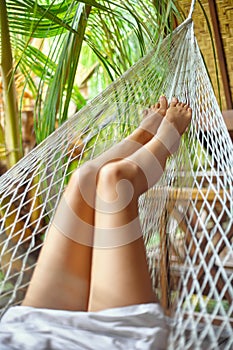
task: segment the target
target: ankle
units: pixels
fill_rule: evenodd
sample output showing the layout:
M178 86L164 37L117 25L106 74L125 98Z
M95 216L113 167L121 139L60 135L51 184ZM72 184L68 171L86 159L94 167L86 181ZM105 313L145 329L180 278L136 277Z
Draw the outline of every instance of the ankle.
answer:
M164 118L164 116L157 112L156 113L152 113L152 114L148 116L144 119L142 121L140 124L139 128L151 135L155 135L161 123Z
M157 141L158 139L167 151L168 155L174 154L178 149L179 148L180 140L181 136L175 126L175 124L170 121L165 117L162 122L159 128L158 129L156 136Z
M142 145L144 145L151 140L154 135L155 134L153 134L147 130L146 130L140 126L129 136L129 139Z

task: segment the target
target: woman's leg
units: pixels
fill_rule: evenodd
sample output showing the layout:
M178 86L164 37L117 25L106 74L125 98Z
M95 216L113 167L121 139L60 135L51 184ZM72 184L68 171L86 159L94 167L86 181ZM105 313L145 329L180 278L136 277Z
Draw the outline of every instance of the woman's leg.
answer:
M70 180L56 211L55 217L51 225L39 257L24 300L22 304L28 306L56 309L79 310L86 310L88 303L90 271L90 264L92 256L92 249L90 245L81 244L78 238L79 234L85 234L89 240L93 233L93 225L94 219L93 208L95 200L95 185L93 181L93 170L90 163L77 170ZM81 189L87 180L89 190L89 203L86 202L82 195ZM72 220L72 214L80 218L81 224L81 232ZM60 217L62 225L60 228L57 222ZM77 242L72 238L72 234L77 236ZM68 228L68 234L62 229L67 226ZM70 232L73 228L74 232Z
M96 184L96 177L99 170L103 164L128 156L151 139L156 132L158 127L166 112L167 106L167 101L165 97L161 97L158 104L149 109L146 117L138 128L125 140L94 160L89 162L74 173L67 187L57 211L54 222L51 226L43 247L25 298L22 305L58 309L81 310L87 310L89 296L92 254L92 244L94 220L94 215Z
M147 143L156 133L160 124L164 117L166 113L168 106L167 100L165 96L160 96L159 102L144 111L144 117L141 123L137 129L130 135L93 160L92 162L98 166L98 170L100 167L108 162L111 162L119 159L123 159L133 153L143 145Z
M99 173L96 198L95 227L95 234L92 264L92 269L89 310L94 311L109 308L133 304L153 302L156 300L152 288L146 257L143 239L138 216L138 208L137 201L139 196L154 184L161 176L168 156L176 150L181 134L186 130L191 118L191 111L188 106L174 101L168 110L167 114L158 131L158 135L144 146L127 158L104 166Z

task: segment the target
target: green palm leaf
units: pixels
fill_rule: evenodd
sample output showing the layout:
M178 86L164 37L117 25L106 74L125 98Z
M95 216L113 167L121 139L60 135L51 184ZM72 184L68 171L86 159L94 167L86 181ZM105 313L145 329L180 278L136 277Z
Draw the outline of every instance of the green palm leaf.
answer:
M118 0L114 1L104 0L97 1L93 0L78 1L74 0L5 0L9 24L10 44L12 49L15 69L25 76L25 85L24 90L28 87L37 98L35 120L36 124L37 142L41 142L46 137L55 129L56 122L62 123L68 118L68 108L75 91L78 96L79 108L84 104L84 100L78 89L75 81L78 67L83 54L83 43L86 43L95 56L95 62L100 62L96 69L104 73L99 74L95 72L101 80L102 84L96 83L103 88L126 70L148 51L152 45L160 42L162 36L172 30L171 17L179 15L173 0L156 1L146 0ZM46 52L35 47L31 38L41 38L49 48ZM35 84L35 77L41 78L39 84ZM95 93L99 92L98 88Z

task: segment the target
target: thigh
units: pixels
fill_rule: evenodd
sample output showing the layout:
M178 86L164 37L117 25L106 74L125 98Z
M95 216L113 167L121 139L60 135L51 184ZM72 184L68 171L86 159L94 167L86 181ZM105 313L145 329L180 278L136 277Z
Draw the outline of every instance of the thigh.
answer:
M137 239L137 240L123 246L106 249L96 248L93 252L91 286L89 304L89 310L93 311L116 307L126 306L136 304L154 302L157 300L153 291L144 249L144 243L142 238Z
M88 182L88 190L86 196L88 198L89 204L84 198L86 193L85 188L81 185L82 181L82 177L86 179L93 174L92 169L85 167L76 172L71 179L56 212L55 217L50 227L42 249L27 292L23 304L29 306L55 309L78 310L87 310L89 295L92 252L92 244L84 244L86 243L81 237L87 236L89 241L94 231L94 196L96 188L95 181ZM92 192L93 198L89 197ZM69 221L72 217L72 222ZM58 218L60 223L57 222Z
M94 311L109 308L156 301L152 286L139 219L137 207L137 197L127 187L127 183L131 189L134 187L133 180L137 175L137 168L130 169L130 165L124 161L110 164L105 167L99 174L99 178L97 188L97 194L102 200L96 202L94 243L92 263L91 286L89 304L89 310ZM126 198L129 194L131 198ZM124 179L124 183L120 180Z

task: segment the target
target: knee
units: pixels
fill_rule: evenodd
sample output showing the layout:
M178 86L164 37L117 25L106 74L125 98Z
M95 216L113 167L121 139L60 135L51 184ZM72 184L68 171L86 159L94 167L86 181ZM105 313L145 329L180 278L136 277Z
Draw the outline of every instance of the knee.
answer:
M93 209L94 204L95 196L97 181L97 171L96 167L91 164L86 163L75 171L72 175L65 191L66 193L66 197L70 205L73 204L73 206L82 205L87 205Z
M98 210L105 212L115 213L120 212L131 205L135 205L136 201L138 197L138 193L135 179L137 179L138 175L138 169L137 165L126 159L123 160L107 164L100 169L98 179L96 197L96 203Z
M70 179L68 187L72 187L72 190L80 191L80 187L82 189L90 186L91 185L96 186L97 180L97 174L98 172L96 167L91 164L87 163L86 163L75 171L72 175Z
M100 170L98 174L98 184L100 184L106 186L111 185L109 186L115 185L121 181L122 180L127 180L131 182L131 184L134 184L134 181L137 176L138 170L138 169L137 165L132 162L125 159L120 161L109 163L103 166Z

